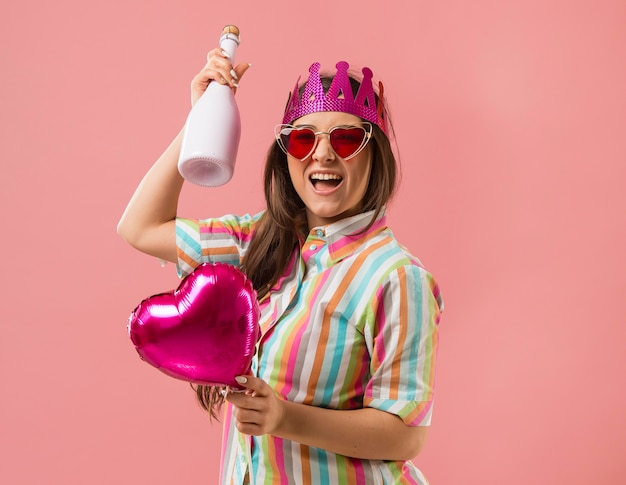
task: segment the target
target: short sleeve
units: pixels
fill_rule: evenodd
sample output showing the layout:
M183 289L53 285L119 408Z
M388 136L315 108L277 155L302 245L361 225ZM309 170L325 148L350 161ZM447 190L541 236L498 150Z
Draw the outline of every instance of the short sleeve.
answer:
M370 367L371 377L365 392L364 405L398 415L408 426L428 426L431 420L435 383L435 371L438 343L438 328L443 302L437 283L429 273L417 265L405 265L395 269L379 289L373 304L367 339L370 343L371 361Z
M189 274L199 265L203 263L213 263L217 262L240 266L242 258L248 247L257 224L263 213L253 215L246 215L242 216L228 215L219 218L205 219L192 219L176 218L177 269L180 278Z

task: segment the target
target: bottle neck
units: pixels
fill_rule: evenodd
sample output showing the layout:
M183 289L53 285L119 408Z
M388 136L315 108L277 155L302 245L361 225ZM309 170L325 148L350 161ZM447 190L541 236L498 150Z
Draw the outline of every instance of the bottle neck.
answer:
M220 39L220 48L227 52L230 57L230 62L234 65L236 49L239 44L238 36L228 33L222 35Z

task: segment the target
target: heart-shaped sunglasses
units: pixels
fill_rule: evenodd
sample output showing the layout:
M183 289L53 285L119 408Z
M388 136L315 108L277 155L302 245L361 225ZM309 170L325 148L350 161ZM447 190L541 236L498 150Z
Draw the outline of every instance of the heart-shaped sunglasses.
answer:
M331 146L337 155L343 159L348 160L354 157L366 146L372 135L372 125L364 121L361 126L336 126L326 132L320 131L316 132L311 126L296 126L284 124L275 126L275 136L279 146L284 153L302 161L309 157L315 151L320 135L328 135Z

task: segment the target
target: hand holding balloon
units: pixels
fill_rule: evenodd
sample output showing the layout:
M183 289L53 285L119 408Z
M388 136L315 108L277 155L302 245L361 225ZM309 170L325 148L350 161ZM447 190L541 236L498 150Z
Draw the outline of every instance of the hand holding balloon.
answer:
M260 333L258 322L259 310L255 292L250 281L234 266L218 263L213 264L203 263L184 279L175 291L152 296L142 301L130 315L128 328L130 337L141 358L168 375L197 384L210 385L225 385L241 388L234 377L249 374L252 359Z

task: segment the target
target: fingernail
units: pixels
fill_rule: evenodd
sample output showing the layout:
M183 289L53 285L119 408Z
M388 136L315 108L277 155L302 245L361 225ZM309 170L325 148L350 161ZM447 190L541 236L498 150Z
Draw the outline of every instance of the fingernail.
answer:
M239 376L235 377L235 379L238 383L243 384L247 383L247 378L243 376Z
M226 397L228 393L228 389L224 388L226 389L222 389L220 392L223 397Z
M238 87L238 83L235 82L231 82L232 86L238 88L239 86Z
M231 68L230 73L233 78L238 80L238 77L234 69L232 69Z
M230 58L230 56L227 51L223 50L222 51L222 55L227 58Z

